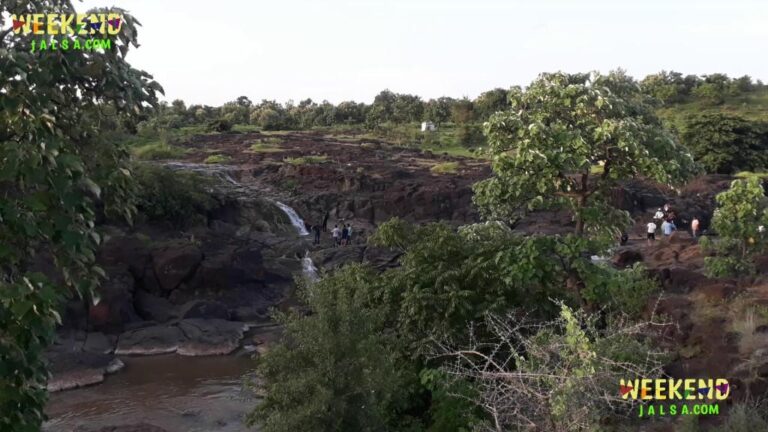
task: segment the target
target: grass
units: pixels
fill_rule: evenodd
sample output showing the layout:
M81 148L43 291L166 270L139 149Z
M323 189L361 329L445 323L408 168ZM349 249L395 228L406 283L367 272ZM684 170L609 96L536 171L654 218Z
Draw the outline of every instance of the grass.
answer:
M430 170L433 174L453 174L457 172L459 166L458 162L445 162L443 163L439 163L431 167Z
M736 174L735 173L735 177L743 179L747 179L756 177L760 179L768 179L768 172L759 172L743 171Z
M264 143L260 142L251 145L248 151L252 153L268 153L279 152L284 151L279 147Z
M204 161L204 163L209 164L219 164L228 162L232 159L229 156L220 154L215 154L207 157Z
M255 125L245 124L236 124L232 126L232 131L244 133L253 132L259 132L260 128L259 127Z
M145 160L156 160L173 159L181 157L186 153L184 149L171 145L159 140L154 142L138 146L131 147L131 152L136 159Z
M325 155L319 156L311 155L306 156L296 157L294 158L290 157L283 160L286 163L297 166L299 165L316 164L320 164L328 162L328 157Z
M708 104L700 100L691 100L686 102L669 105L656 111L657 113L668 125L674 126L680 130L684 127L686 117L693 114L699 114L720 112L728 114L732 114L741 116L749 120L759 120L768 121L768 89L761 89L761 90L736 96L727 97L724 103L719 105L714 105Z

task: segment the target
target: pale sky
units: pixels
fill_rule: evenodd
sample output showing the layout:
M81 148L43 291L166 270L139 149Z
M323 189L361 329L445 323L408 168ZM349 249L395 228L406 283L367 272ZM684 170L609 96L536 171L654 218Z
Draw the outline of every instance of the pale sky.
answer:
M87 0L75 5L80 12L95 6L127 8L144 26L138 31L141 47L128 55L130 63L149 72L165 87L167 100L182 98L185 102L218 105L244 94L255 102L262 99L299 100L309 97L318 102L326 99L335 103L345 100L368 102L382 89L417 94L425 99L442 96L473 97L490 88L527 84L541 72L562 70L567 72L606 71L621 67L638 78L664 69L696 74L722 72L732 76L748 75L768 82L768 62L765 57L768 40L768 1L762 0L393 0Z

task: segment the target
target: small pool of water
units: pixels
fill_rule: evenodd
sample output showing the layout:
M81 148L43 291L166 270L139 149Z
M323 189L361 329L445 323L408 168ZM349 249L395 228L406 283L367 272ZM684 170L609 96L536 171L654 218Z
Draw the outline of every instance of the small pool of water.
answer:
M254 360L241 356L205 357L181 357L174 355L145 357L120 357L126 366L122 371L107 377L103 384L52 394L46 409L49 419L43 430L49 432L70 432L94 429L105 426L132 424L146 422L166 429L170 432L191 432L204 431L239 432L256 430L245 426L243 417L257 404L257 399L242 387L245 380L253 371L255 364Z

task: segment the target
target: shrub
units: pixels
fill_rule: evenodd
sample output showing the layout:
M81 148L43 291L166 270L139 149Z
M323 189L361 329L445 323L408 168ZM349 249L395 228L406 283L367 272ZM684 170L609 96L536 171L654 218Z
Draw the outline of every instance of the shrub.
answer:
M170 222L176 225L185 227L196 223L205 222L207 211L214 207L215 201L204 188L212 183L210 179L199 174L187 172L175 171L161 167L146 165L139 165L133 169L137 188L137 208L141 214L149 220Z
M140 160L158 160L179 158L185 154L185 151L181 148L170 145L163 142L157 142L136 147L135 146L132 150L133 155Z
M606 274L595 275L594 283L587 277L587 288L584 295L586 299L602 307L606 307L613 312L624 313L632 317L639 317L646 307L651 296L659 292L660 287L656 280L648 276L646 269L638 262L632 268L621 271L606 267L597 270Z
M430 171L435 174L452 174L456 173L459 165L458 162L446 162L440 163L435 165L430 168Z
M321 156L309 155L308 156L294 157L296 158L289 157L284 159L284 162L293 165L318 164L320 164L328 162L328 157L324 155Z
M206 125L206 130L210 132L229 132L232 128L232 122L228 120L223 118L219 118L210 122Z
M219 164L228 162L232 159L229 156L220 154L215 154L207 157L204 161L204 163L209 164Z

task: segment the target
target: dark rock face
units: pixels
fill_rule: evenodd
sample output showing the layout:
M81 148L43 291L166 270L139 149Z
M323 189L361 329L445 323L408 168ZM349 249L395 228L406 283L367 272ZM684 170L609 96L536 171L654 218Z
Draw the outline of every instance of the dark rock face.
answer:
M92 432L169 432L164 429L150 424L144 423L138 423L140 424L130 425L113 426L105 427L93 430Z
M144 320L153 321L162 323L176 317L177 313L173 304L165 298L157 296L146 291L140 289L136 291L134 304L137 312Z
M140 319L133 306L134 280L133 276L127 271L115 270L111 271L107 269L110 278L100 286L98 290L100 298L98 304L89 306L89 322L93 330L111 332L122 331L124 324L136 321Z
M77 350L69 346L55 346L47 351L46 357L50 365L49 369L52 375L48 382L47 387L49 391L59 391L91 385L102 382L106 374L116 372L124 366L120 360L111 355Z
M622 268L629 267L638 262L642 262L643 258L642 254L638 251L634 250L623 250L616 255L613 259L613 264L618 267Z
M152 260L154 264L154 272L162 290L166 291L170 291L177 288L181 283L192 275L202 261L203 257L202 253L198 247L188 242L180 241L173 241L152 252Z
M230 318L229 312L226 306L222 303L217 301L203 300L194 300L182 307L182 318L187 319L193 318L214 319L219 319L226 320Z

